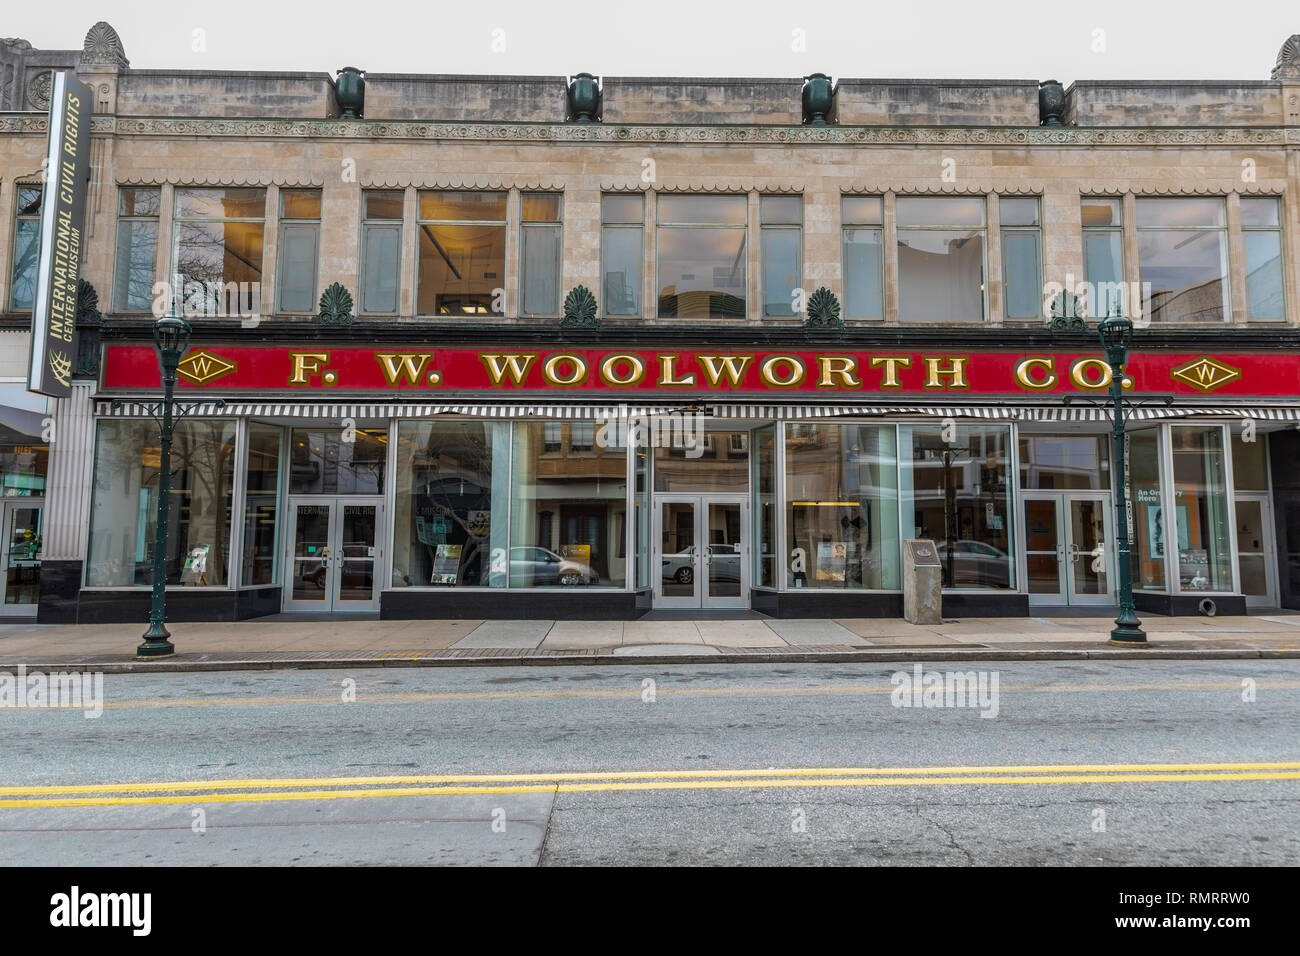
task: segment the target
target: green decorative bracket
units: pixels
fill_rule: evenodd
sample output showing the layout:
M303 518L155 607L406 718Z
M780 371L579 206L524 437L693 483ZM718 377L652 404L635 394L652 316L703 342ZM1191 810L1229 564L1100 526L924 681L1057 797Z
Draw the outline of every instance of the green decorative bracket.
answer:
M98 308L99 297L95 287L84 278L78 280L76 310L76 325L102 325L102 314Z
M97 376L99 371L101 345L99 329L103 326L103 316L98 307L99 296L96 289L90 282L83 278L78 280L75 314L75 324L77 331L77 359L74 374L81 376Z
M317 323L319 327L349 327L355 323L355 317L352 313L353 300L348 290L340 283L336 282L325 289L320 299Z
M1053 300L1050 319L1047 327L1050 332L1086 332L1088 328L1086 321L1082 313L1080 298L1067 290L1064 290Z
M845 325L841 315L841 307L838 299L832 291L823 286L817 289L808 299L805 319L802 326L807 329L845 330Z
M577 285L569 292L565 299L563 307L563 315L560 321L560 327L568 329L596 329L600 327L600 321L597 315L598 307L596 298L585 286Z

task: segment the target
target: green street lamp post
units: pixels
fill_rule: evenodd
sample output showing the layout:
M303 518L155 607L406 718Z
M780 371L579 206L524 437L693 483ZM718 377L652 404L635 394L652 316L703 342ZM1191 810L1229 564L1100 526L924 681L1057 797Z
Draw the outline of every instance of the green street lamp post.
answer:
M1113 482L1116 518L1117 540L1116 544L1119 610L1110 639L1111 643L1126 645L1145 644L1147 639L1136 613L1133 596L1131 573L1130 535L1125 481L1126 469L1125 427L1127 414L1123 397L1124 373L1133 336L1133 322L1125 317L1108 317L1100 322L1097 332L1112 374L1107 394L1113 404Z
M165 600L166 578L165 559L170 493L170 453L175 422L174 391L177 381L177 368L188 347L191 331L190 325L176 314L159 318L154 324L153 335L159 361L163 393L159 425L160 447L157 515L153 557L152 600L149 626L136 653L143 658L171 655L175 649L165 625Z

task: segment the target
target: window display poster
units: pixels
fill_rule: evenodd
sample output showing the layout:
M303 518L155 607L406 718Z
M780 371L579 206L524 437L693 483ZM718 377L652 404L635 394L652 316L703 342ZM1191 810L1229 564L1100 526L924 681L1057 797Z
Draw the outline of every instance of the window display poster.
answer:
M561 556L572 561L584 564L590 564L591 544L563 544L560 548L560 552Z
M455 585L457 581L462 549L461 545L438 544L436 550L433 570L430 583L436 584Z
M847 552L847 548L845 542L818 542L818 552L817 567L815 576L817 580L822 581L844 582Z

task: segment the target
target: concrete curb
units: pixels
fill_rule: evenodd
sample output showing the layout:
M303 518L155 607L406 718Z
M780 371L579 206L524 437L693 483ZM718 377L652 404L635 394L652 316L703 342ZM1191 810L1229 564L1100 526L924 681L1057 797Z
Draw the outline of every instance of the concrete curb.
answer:
M844 652L726 653L710 656L673 654L646 655L582 654L384 658L363 656L323 659L188 660L181 658L94 663L51 660L0 662L0 670L24 666L28 673L56 671L114 674L193 673L230 671L431 667L583 666L626 666L708 664L838 663L888 663L994 661L1197 660L1255 660L1300 659L1300 650L1205 648L1161 648L1123 649L1100 647L1096 649L911 649L876 648Z

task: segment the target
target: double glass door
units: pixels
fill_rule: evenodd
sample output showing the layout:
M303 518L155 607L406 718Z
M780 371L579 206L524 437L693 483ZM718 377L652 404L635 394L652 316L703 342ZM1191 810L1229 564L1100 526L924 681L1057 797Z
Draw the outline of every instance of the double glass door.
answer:
M41 562L43 499L22 497L0 501L0 546L3 550L0 554L0 614L30 615L35 613L40 591L39 583Z
M1031 605L1077 606L1113 604L1112 579L1113 555L1109 497L1095 493L1044 493L1024 492L1024 524L1027 579Z
M377 535L382 522L383 502L380 498L304 496L290 496L287 547L283 564L288 577L284 590L283 609L292 611L344 612L378 610L379 589L378 576L382 558Z
M709 607L742 608L749 606L748 499L742 496L698 495L658 495L655 500L654 563L659 569L655 579L655 605L661 607L698 608Z

